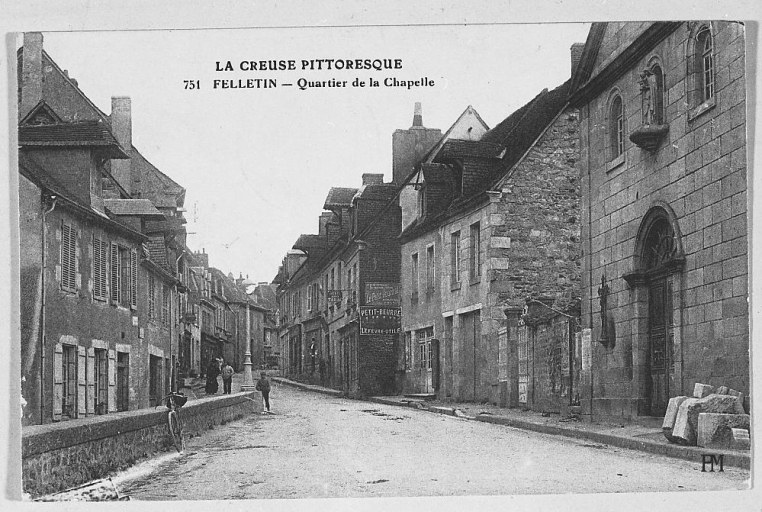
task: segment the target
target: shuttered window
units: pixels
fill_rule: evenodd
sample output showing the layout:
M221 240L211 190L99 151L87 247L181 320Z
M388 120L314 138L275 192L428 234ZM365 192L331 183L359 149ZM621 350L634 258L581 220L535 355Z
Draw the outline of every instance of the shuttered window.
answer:
M110 270L111 280L110 299L113 304L118 304L120 295L121 285L120 279L121 273L121 261L119 255L119 246L112 242L110 249L111 249L110 258L111 266Z
M161 319L162 323L166 325L169 324L169 291L167 286L163 284L162 289L162 312Z
M156 317L156 312L155 297L156 293L155 280L153 275L148 275L148 316L149 320L154 320Z
M93 255L92 259L93 263L92 269L93 297L99 300L106 300L107 274L106 268L107 262L107 243L93 236Z
M70 225L62 223L61 244L61 286L63 290L70 291L76 291L76 274L77 270L76 257L76 229Z

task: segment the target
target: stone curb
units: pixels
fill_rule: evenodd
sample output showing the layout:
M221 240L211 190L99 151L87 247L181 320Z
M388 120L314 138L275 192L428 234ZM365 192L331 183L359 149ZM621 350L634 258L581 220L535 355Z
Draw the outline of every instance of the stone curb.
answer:
M458 417L465 419L503 425L545 434L556 435L577 439L584 439L616 447L634 450L681 459L701 464L703 454L723 455L723 464L744 469L750 469L750 456L746 454L721 450L702 449L697 447L666 444L646 440L642 440L599 432L566 428L559 426L535 423L502 416L490 415L483 415L471 416L457 413L455 409L444 407L429 407L424 405L420 408L417 402L402 402L372 396L368 401L390 405L415 408L421 410Z
M314 392L328 395L338 397L344 397L344 391L336 390L308 384L301 383L289 380L284 378L278 377L271 377L272 381L298 388Z
M470 420L502 425L547 434L587 440L616 447L633 450L680 459L701 464L703 454L723 455L723 464L748 470L750 466L750 455L742 453L723 450L713 450L690 446L683 446L638 439L599 432L566 428L554 425L542 424L501 416L480 414L476 416L465 415L452 408L437 406L429 406L421 401L410 401L406 402L378 397L368 397L366 401L393 406L408 407L416 409ZM316 392L336 396L344 396L343 392L295 382L280 378L272 378L281 383Z

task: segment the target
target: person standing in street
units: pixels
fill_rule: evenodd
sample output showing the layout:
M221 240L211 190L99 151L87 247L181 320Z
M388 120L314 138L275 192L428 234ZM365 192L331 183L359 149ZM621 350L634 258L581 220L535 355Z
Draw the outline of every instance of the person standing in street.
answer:
M218 390L218 383L217 378L220 372L218 359L212 358L209 362L207 369L206 381L205 390L206 394L216 394Z
M232 379L234 372L233 368L227 363L223 362L223 366L221 371L223 383L223 394L231 394Z
M264 402L266 408L266 412L270 413L270 404L269 399L270 387L270 383L265 372L261 372L260 378L257 383L255 389L261 392Z

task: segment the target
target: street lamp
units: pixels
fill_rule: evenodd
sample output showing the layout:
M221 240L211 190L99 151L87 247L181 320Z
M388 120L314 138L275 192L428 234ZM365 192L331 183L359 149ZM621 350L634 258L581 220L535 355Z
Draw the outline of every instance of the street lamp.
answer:
M249 295L253 291L257 284L247 279L242 282L244 288L246 297L245 303L246 311L246 351L244 357L243 383L241 387L241 391L251 391L255 390L255 385L252 373L251 345L250 318Z

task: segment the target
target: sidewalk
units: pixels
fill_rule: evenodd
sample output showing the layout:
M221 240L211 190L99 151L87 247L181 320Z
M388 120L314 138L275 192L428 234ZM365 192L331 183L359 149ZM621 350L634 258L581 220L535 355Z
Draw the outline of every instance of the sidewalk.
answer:
M703 454L722 455L724 465L750 470L750 451L708 449L692 446L682 446L670 443L664 437L661 430L661 422L650 421L641 423L612 424L608 423L586 422L573 418L562 418L558 413L543 417L543 413L526 410L502 408L489 404L480 404L460 402L446 402L439 400L427 401L399 396L385 396L381 397L369 397L368 401L382 404L415 408L424 411L452 416L467 420L498 424L530 431L587 440L597 443L681 459L701 464ZM272 377L271 380L307 390L341 397L344 393L337 390L299 383L280 377Z

